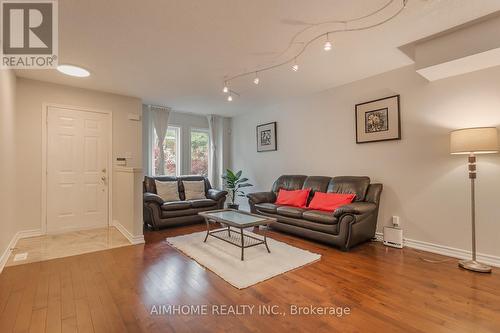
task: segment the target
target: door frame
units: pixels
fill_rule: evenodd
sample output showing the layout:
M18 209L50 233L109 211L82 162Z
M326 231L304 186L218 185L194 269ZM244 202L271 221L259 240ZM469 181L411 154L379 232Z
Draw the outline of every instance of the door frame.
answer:
M41 140L42 150L41 179L42 179L41 194L41 234L47 234L47 181L48 171L47 164L48 160L47 156L48 150L48 116L49 108L53 107L79 111L98 113L107 115L108 119L108 159L107 163L108 177L108 216L107 223L108 227L112 225L113 179L113 150L112 133L113 135L112 116L112 111L76 106L51 103L42 103L42 136Z

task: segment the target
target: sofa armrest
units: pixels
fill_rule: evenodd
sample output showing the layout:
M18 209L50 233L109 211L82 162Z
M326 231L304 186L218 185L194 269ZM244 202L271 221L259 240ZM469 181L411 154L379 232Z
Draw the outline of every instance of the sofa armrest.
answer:
M144 202L147 203L151 202L156 203L161 206L164 202L164 201L161 197L156 194L148 192L145 192L143 195Z
M338 218L343 215L345 214L362 215L369 213L376 210L377 209L377 205L373 203L367 202L353 202L353 203L339 207L334 211L334 216Z
M207 193L207 198L210 199L217 201L218 201L221 199L226 197L228 193L229 192L215 189L209 189Z
M276 201L276 196L274 192L255 192L257 193L253 193L247 194L247 199L254 204L263 203L272 203Z

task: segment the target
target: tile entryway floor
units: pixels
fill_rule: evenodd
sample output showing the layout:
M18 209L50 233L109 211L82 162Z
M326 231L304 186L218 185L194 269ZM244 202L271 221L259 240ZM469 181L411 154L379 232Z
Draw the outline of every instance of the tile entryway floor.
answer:
M5 266L12 266L29 263L42 261L109 249L119 247L132 245L123 235L123 234L114 227L108 228L102 228L71 232L60 234L47 235L22 239L19 240L14 250L11 254ZM14 261L15 256L27 253L27 258L24 260Z

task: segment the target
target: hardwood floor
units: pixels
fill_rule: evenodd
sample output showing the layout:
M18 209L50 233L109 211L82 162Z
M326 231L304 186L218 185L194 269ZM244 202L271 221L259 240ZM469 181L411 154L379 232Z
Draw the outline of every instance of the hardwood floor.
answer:
M439 263L424 262L421 257L437 260L448 258L409 249L400 250L383 247L380 243L368 243L346 253L326 246L271 231L270 237L323 255L321 261L242 290L238 290L171 247L164 241L166 237L203 230L203 225L192 226L146 233L146 245L125 247L87 254L6 268L0 276L0 332L238 332L500 332L500 269L495 269L492 275L478 274L458 269L456 260ZM291 305L348 307L351 314L340 317L329 315L261 315L255 314L218 316L162 315L149 315L153 305L278 305L281 311L288 312Z

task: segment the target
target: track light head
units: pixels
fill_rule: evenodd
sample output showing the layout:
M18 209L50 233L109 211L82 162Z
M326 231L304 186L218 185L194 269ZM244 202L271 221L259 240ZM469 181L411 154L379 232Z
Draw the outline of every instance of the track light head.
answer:
M326 51L330 51L332 48L332 43L330 41L326 41L324 45L324 50Z
M299 69L299 68L298 64L293 64L295 65L291 65L293 66L291 67L293 71L297 72Z
M327 33L326 36L326 41L323 48L324 48L325 51L330 51L332 48L332 43L330 41L329 37L329 33Z
M223 92L226 93L230 92L229 91L229 89L227 85L226 84L223 88Z
M233 101L233 99L232 95L230 95L227 97L227 101L229 102Z
M260 80L258 76L258 72L255 72L255 77L253 81L255 85L258 85L260 82Z

